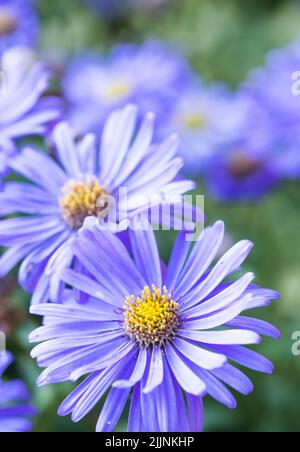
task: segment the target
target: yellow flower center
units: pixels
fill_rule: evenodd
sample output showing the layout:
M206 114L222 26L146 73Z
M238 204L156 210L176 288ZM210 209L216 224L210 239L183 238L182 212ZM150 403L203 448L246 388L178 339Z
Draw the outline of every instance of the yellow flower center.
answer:
M17 29L18 24L16 19L14 16L4 9L0 9L0 37L4 37L7 36L12 33Z
M179 311L179 307L177 303L172 300L172 296L164 286L162 290L152 286L152 291L149 286L146 286L139 297L131 296L127 297L125 301L125 311L124 315L125 323L125 330L127 334L131 339L136 341L139 345L149 347L158 346L163 347L167 344L172 341L180 324Z
M97 179L89 176L86 180L80 181L69 181L63 189L63 195L59 201L63 217L66 223L73 229L80 229L86 217L91 216L97 216L103 209L103 207L97 207L99 198L106 195L105 191L100 185Z
M125 81L115 81L115 82L111 84L105 92L104 95L105 100L110 101L108 102L118 101L118 100L123 98L129 96L132 90L130 84Z
M197 113L186 116L184 119L184 122L187 128L192 130L196 130L204 128L206 124L206 120L203 115L202 117L200 114L195 114Z

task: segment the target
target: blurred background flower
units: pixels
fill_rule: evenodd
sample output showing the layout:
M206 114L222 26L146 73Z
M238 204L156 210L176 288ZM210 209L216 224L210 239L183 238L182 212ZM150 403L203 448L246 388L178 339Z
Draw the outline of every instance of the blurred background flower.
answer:
M206 86L201 81L188 84L189 85L179 93L177 101L164 125L163 134L167 130L178 133L180 138L180 152L185 161L184 171L195 176L199 177L206 173L209 168L221 157L226 145L236 139L236 136L240 133L241 123L243 117L240 113L238 104L235 100L234 95L223 85L219 85Z
M69 103L69 120L77 132L89 132L93 131L97 133L110 112L116 108L123 107L130 102L138 105L141 117L150 111L156 115L158 124L165 119L173 107L179 92L183 89L188 77L188 69L184 59L169 51L166 46L157 42L147 42L141 46L124 44L112 49L108 57L102 55L78 58L69 67L63 80L63 91Z
M0 55L4 51L11 47L18 46L27 46L32 47L37 45L39 30L39 21L35 10L32 4L31 0L0 0Z
M34 416L36 412L29 403L30 397L25 385L22 381L18 380L7 381L3 379L3 374L7 368L13 361L13 357L10 353L6 352L4 353L0 353L0 432L29 432L33 426L28 418Z
M29 47L15 47L7 50L3 53L0 62L2 73L2 93L0 96L0 179L9 172L9 165L10 161L17 152L16 140L29 136L46 134L61 116L62 112L62 101L56 97L46 96L50 83L50 73L45 64L37 61L35 53Z
M296 83L300 76L300 41L298 38L295 42L280 50L276 50L269 53L266 60L265 66L260 69L253 70L245 83L245 90L249 96L252 96L269 119L272 127L273 153L277 161L277 169L284 176L294 179L300 177L300 131L299 127L300 117L299 103L300 97L300 93L297 89Z

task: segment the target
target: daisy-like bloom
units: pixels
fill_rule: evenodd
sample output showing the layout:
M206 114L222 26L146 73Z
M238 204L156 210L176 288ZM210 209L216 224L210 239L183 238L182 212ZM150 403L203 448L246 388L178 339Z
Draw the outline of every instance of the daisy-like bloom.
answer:
M62 109L61 103L57 98L49 97L43 97L49 85L50 74L46 67L41 63L35 61L34 55L30 49L18 47L7 51L3 54L0 63L1 72L0 78L0 178L5 176L8 170L8 163L17 150L15 141L25 136L40 135L46 133L51 124L60 117Z
M300 114L299 104L300 102L299 76L300 66L300 41L298 40L283 49L273 51L268 55L265 66L250 73L250 75L244 86L245 92L258 103L268 116L269 120L273 127L272 134L274 143L273 156L279 175L284 178L296 179L300 177L300 132L299 128Z
M276 144L274 140L273 122L260 103L242 93L237 93L237 103L239 110L235 128L228 140L223 142L205 169L204 176L207 189L211 196L222 201L237 201L252 200L263 196L282 180L282 169L279 164L282 160L282 153L276 151Z
M78 132L91 132L98 131L99 127L113 109L123 107L129 103L134 103L139 106L141 115L149 111L153 112L161 119L166 117L170 111L182 87L186 82L188 70L184 61L157 42L147 42L141 46L131 45L120 45L113 49L108 57L101 56L81 57L74 61L67 72L63 81L63 89L70 106L69 118L71 123Z
M0 432L30 432L32 425L29 418L35 415L35 411L29 402L30 396L23 382L18 380L9 381L9 382L3 380L3 374L8 366L12 363L13 359L12 355L8 352L0 353Z
M31 47L36 45L38 37L39 27L38 19L36 13L30 0L0 0L0 55L9 48L17 46L27 46Z
M172 131L177 130L180 136L180 154L184 157L185 163L185 168L189 173L199 175L204 173L211 163L214 163L225 144L229 141L239 128L240 114L239 107L236 103L234 97L225 87L220 85L206 86L200 82L195 84L182 92L176 105L173 109L167 124L167 129Z
M85 304L78 304L70 291L62 304L32 306L31 313L44 316L43 326L31 333L30 341L42 342L33 349L32 355L44 370L37 383L43 385L86 377L59 407L59 415L72 414L73 421L77 422L93 409L104 395L109 391L97 424L97 431L112 431L117 424L127 401L132 393L128 426L129 431L159 432L198 431L202 430L202 398L206 393L230 408L237 406L229 387L245 395L252 391L252 383L234 364L262 372L271 373L274 368L269 361L244 345L259 343L261 335L279 338L279 333L272 325L252 317L242 316L241 312L267 305L270 299L277 299L279 294L271 290L261 288L253 284L254 275L248 272L236 280L232 276L241 266L252 248L252 243L246 240L238 243L213 265L224 235L224 222L219 222L204 230L194 247L186 241L184 233L180 234L171 256L168 269L164 277L153 230L130 232L133 259L117 236L101 229L87 220L74 243L74 252L86 273L69 270L62 271L61 276L73 289L85 292L89 297Z
M50 277L56 267L78 265L72 250L72 242L86 217L104 215L103 207L107 205L108 195L116 201L117 223L135 218L137 213L154 206L160 207L172 195L180 195L196 187L192 181L174 180L183 164L181 159L175 157L178 143L177 137L173 135L160 144L153 144L154 122L153 114L146 115L139 129L136 128L138 111L135 106L130 105L122 110L115 111L108 119L103 131L101 148L95 147L95 137L89 134L81 141L74 140L72 131L66 123L59 124L54 130L53 139L57 156L57 162L43 152L27 147L11 161L11 167L18 174L28 179L28 183L20 182L7 182L0 196L0 211L2 216L14 214L13 218L0 220L0 246L11 248L0 258L0 275L3 276L19 262L23 261L20 269L19 280L22 287L30 292L34 291L33 302L37 303L48 300L50 289L50 298L54 301L59 300L62 287L56 277ZM127 191L126 196L119 190L123 188Z

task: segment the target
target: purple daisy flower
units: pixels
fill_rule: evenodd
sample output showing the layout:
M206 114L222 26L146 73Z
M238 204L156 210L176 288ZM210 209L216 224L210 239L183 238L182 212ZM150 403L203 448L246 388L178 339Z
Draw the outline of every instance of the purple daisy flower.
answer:
M165 118L170 111L179 93L186 81L188 71L185 62L157 42L148 42L141 46L131 45L121 45L114 48L108 58L96 56L78 58L71 65L63 81L63 89L70 106L70 122L78 132L98 131L99 127L113 109L122 107L129 103L134 103L139 106L141 115L151 110L160 119Z
M17 432L27 432L31 431L32 424L29 420L30 417L35 415L35 411L29 403L29 394L23 382L18 380L15 380L7 382L2 379L3 374L8 366L12 363L13 359L11 354L7 352L3 353L0 353L0 433Z
M241 119L240 108L233 95L223 85L215 85L208 87L200 82L195 84L181 93L177 103L173 109L167 124L167 129L172 131L177 130L180 137L180 153L184 158L185 164L185 168L189 173L198 175L203 174L210 165L214 163L226 143L230 142L236 134L236 130L239 130L239 123Z
M27 46L31 47L36 45L39 31L39 22L31 1L27 0L0 0L0 55L9 48L21 45L22 46Z
M17 150L15 143L16 140L25 136L41 135L47 132L48 126L60 117L62 109L61 103L57 98L47 97L42 97L45 93L49 85L49 72L43 64L35 61L33 53L27 48L15 48L9 50L3 54L0 63L2 77L0 81L0 166L0 177L6 176L9 161Z
M300 130L299 126L300 118L300 92L299 88L300 70L300 41L298 40L285 48L271 52L268 57L264 68L253 71L250 75L244 87L246 94L253 98L258 103L268 116L271 123L273 125L272 134L274 144L273 153L274 163L278 173L281 177L294 179L300 177Z
M83 267L91 276L72 270L65 270L60 274L67 284L91 297L83 304L76 303L72 290L67 293L63 304L48 304L31 307L31 313L44 316L43 326L31 333L30 342L42 342L33 349L32 356L44 370L37 383L42 385L87 377L67 398L59 408L59 415L72 414L73 421L79 421L96 406L102 397L109 391L97 424L97 431L113 431L132 392L128 431L160 432L199 431L203 428L202 398L206 393L230 408L236 408L236 402L228 387L246 395L253 391L252 383L233 363L261 372L272 373L273 367L269 361L254 351L247 349L245 345L259 343L261 334L278 339L280 333L272 325L252 317L242 316L241 312L268 305L270 299L278 299L279 293L251 284L255 275L248 273L234 280L231 275L239 269L252 248L252 243L245 240L236 244L212 266L223 240L225 226L221 221L204 230L199 240L191 250L191 243L186 242L184 233L180 234L174 248L166 275L162 275L161 264L153 230L130 232L133 259L117 236L88 223L81 230L74 244L74 252Z
M237 111L232 116L236 118L234 130L228 140L224 140L205 169L204 178L209 194L220 201L233 201L252 200L262 196L281 181L282 177L278 170L278 159L282 156L276 155L273 130L274 125L272 120L258 102L242 93L238 93L236 100Z
M50 278L56 267L79 265L72 250L72 243L87 216L97 217L101 212L100 202L110 196L116 201L118 214L118 223L136 217L137 213L149 208L149 198L154 209L165 203L169 196L179 196L196 187L192 181L175 179L183 164L181 159L175 157L178 143L177 137L173 135L160 144L153 144L154 122L153 114L146 115L139 129L136 128L138 111L135 106L130 105L122 110L115 111L108 119L103 131L101 149L95 146L95 137L89 134L81 141L77 142L70 127L65 123L60 124L54 129L53 138L58 162L43 152L27 147L10 162L11 167L15 172L28 179L29 183L19 182L6 182L0 197L0 207L1 215L22 214L0 221L0 245L11 248L0 258L0 272L1 278L19 262L23 260L19 275L19 282L24 289L34 293L33 303L48 301L49 294L52 301L59 300L63 287L56 277ZM126 200L120 193L120 188L126 188L127 192ZM155 204L151 201L155 194Z
M293 179L300 177L300 81L300 42L296 42L284 49L272 52L268 57L265 67L252 72L235 97L228 101L222 113L222 96L218 103L218 97L207 96L206 110L212 113L213 122L208 134L204 125L212 123L199 113L192 117L193 101L179 104L179 118L187 118L194 127L193 131L188 134L186 128L181 129L183 154L187 161L187 167L203 174L209 194L221 201L252 200L261 197L286 178ZM201 157L201 148L206 160ZM178 119L176 125L180 131ZM175 119L178 114L175 109Z

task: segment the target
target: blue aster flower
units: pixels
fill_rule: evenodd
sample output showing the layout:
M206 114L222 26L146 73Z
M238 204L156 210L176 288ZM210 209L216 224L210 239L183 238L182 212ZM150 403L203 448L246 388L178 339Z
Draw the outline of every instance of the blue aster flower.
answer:
M3 353L0 353L0 433L22 432L26 432L30 431L32 426L29 417L35 416L35 411L29 403L30 396L23 382L18 380L9 381L9 382L3 380L3 374L8 366L12 363L13 359L11 354L7 352Z
M43 64L35 61L34 56L28 48L15 48L7 51L3 54L0 61L0 65L2 72L1 82L0 105L0 178L7 174L9 161L17 150L15 141L25 136L40 135L45 134L50 125L60 117L62 109L61 103L57 98L49 97L43 97L49 85L49 72Z
M268 305L270 299L277 299L279 294L271 290L261 288L253 284L254 274L248 272L239 278L234 278L233 273L238 271L252 248L252 243L246 240L237 243L213 265L224 236L224 222L219 222L204 230L194 247L185 240L185 233L180 234L173 250L166 275L162 274L161 263L153 231L149 229L130 232L133 259L118 237L87 221L74 242L74 252L86 273L69 270L62 271L61 276L73 289L82 291L89 296L85 304L77 304L72 291L68 291L62 304L48 304L31 307L31 313L43 316L43 325L30 335L30 342L40 342L31 353L44 370L37 381L39 385L79 379L86 377L59 407L59 415L71 414L74 422L80 421L98 404L103 396L108 393L97 424L97 431L113 431L132 393L128 426L129 431L159 432L198 431L202 430L202 398L206 393L231 409L237 406L229 387L247 396L252 390L252 384L248 378L235 364L261 372L271 373L274 367L268 360L244 346L259 343L261 335L279 338L279 332L272 325L252 317L241 315L241 312Z
M208 193L215 198L222 201L233 201L252 200L261 197L277 185L282 179L282 174L278 171L279 160L283 158L276 150L273 131L274 125L271 117L266 112L259 102L239 91L236 97L236 110L233 114L235 127L228 139L221 140L219 148L212 157L204 172L204 178Z
M181 154L185 156L186 165L188 169L204 176L207 190L211 196L223 201L252 200L264 195L286 178L294 179L300 176L300 135L299 130L300 108L300 86L299 82L300 60L300 43L296 42L284 49L271 52L264 67L251 72L247 80L240 88L234 96L213 87L213 91L204 87L181 97L171 121L180 132L182 141Z
M28 182L6 182L0 197L0 210L2 216L14 214L13 218L0 220L0 245L10 249L0 258L0 273L2 277L22 260L19 276L20 285L30 292L34 291L33 303L47 301L49 296L54 301L59 300L62 287L56 277L51 277L56 267L78 265L72 250L72 242L87 216L98 216L102 209L99 205L102 199L105 205L108 194L116 200L118 214L117 223L136 217L137 213L149 208L149 199L154 209L165 203L169 196L180 195L194 188L195 184L190 181L175 179L183 164L181 159L175 157L178 143L177 137L173 135L161 143L153 143L154 123L154 114L147 114L138 130L136 129L138 112L137 107L129 105L122 110L115 111L108 119L103 131L101 149L95 146L95 137L89 134L81 141L76 141L70 127L65 123L60 124L54 129L53 140L57 157L57 162L44 153L32 148L26 148L10 162L11 168L20 175L26 178ZM123 198L120 188L127 188L127 197Z
M165 126L167 130L172 131L176 130L179 134L180 138L180 154L184 157L185 163L185 169L188 173L199 175L204 173L211 164L213 165L215 161L222 152L226 143L230 142L236 135L241 119L240 106L234 97L225 86L216 84L211 86L206 86L201 82L197 82L181 92L178 101L171 112L170 117Z
M188 70L184 61L157 42L147 42L141 46L131 45L120 45L113 49L108 57L98 56L88 56L79 58L72 63L63 80L63 89L70 106L70 121L77 131L82 132L98 131L99 127L113 109L122 107L129 103L136 103L139 107L142 115L151 110L161 120L167 116L184 84L186 83Z
M264 111L273 127L272 134L274 144L273 153L274 164L280 177L294 179L300 177L300 133L299 129L300 113L299 81L300 61L300 42L299 40L289 45L285 48L273 51L268 55L265 66L250 73L249 77L245 84L244 89L247 95L254 98Z
M29 0L0 0L0 55L9 48L21 45L22 46L27 46L31 47L36 45L39 31L39 24L37 16L31 1Z

